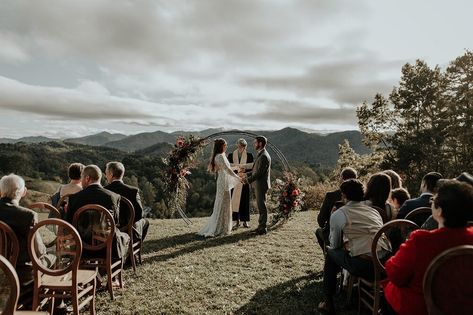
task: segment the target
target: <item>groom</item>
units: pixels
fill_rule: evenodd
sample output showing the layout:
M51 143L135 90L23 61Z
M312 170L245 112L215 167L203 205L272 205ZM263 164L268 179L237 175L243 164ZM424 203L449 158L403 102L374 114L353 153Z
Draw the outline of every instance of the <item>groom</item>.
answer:
M265 148L267 140L264 136L257 136L255 139L253 144L254 148L257 152L257 156L250 176L242 180L243 183L253 183L254 181L253 187L255 191L256 200L259 213L259 221L258 227L255 232L260 235L267 233L266 224L267 226L267 219L266 194L270 186L270 176L271 158Z

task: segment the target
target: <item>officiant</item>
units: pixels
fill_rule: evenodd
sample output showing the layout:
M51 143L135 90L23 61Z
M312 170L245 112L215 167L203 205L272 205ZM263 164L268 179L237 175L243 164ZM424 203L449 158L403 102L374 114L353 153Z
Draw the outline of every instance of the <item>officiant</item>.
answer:
M232 217L233 221L235 221L234 228L238 228L240 226L240 222L243 222L243 227L249 228L250 214L250 188L249 184L238 183L232 191L232 199L231 203L233 212ZM238 174L250 172L253 166L254 159L252 154L247 151L247 141L241 137L237 142L237 149L228 155L228 159L234 172Z

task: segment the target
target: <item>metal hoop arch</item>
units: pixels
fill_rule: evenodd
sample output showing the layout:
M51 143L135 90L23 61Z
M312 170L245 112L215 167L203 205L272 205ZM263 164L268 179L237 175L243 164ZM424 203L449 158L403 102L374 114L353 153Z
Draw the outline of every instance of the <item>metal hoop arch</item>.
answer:
M249 132L236 130L231 130L229 131L225 131L214 133L202 139L204 141L205 141L227 135L242 135L252 137L260 136L257 134ZM284 155L279 148L268 140L267 143L267 147L271 149L276 155L283 165L284 169L287 172L291 172L289 163Z

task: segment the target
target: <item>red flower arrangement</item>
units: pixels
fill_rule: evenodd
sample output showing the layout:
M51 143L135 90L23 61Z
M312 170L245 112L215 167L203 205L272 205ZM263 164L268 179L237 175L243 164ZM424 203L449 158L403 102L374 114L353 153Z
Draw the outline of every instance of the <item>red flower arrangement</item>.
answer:
M298 180L295 180L294 174L288 172L284 174L285 181L277 179L273 188L273 194L276 194L278 203L276 207L273 212L272 225L274 225L282 220L287 220L291 216L293 212L300 210L300 208L303 202L303 195L304 195L298 187Z

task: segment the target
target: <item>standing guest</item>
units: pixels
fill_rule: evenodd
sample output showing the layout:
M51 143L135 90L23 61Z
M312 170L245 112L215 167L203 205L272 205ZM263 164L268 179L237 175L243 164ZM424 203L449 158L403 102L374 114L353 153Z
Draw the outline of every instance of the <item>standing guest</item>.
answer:
M390 305L385 305L387 314L390 307L398 314L416 314L421 315L427 313L423 292L423 280L426 269L434 258L447 249L461 245L473 245L473 227L467 227L467 222L473 213L473 187L467 184L452 180L448 180L441 184L432 205L432 213L434 218L438 223L439 228L433 231L417 230L411 233L409 240L402 244L398 252L386 262L385 267L388 281L384 289L385 298Z
M318 242L323 251L325 251L325 247L329 244L330 224L329 223L331 214L333 211L336 203L339 202L341 203L342 195L341 190L337 189L326 193L325 197L318 215L317 220L319 227L315 230L315 234ZM339 184L346 180L351 179L357 179L357 174L356 170L350 167L346 167L341 171L339 179Z
M84 189L69 197L69 201L68 210L66 214L66 221L72 223L75 212L84 205L95 204L101 205L109 211L112 215L116 224L118 225L119 219L119 213L120 195L103 188L100 184L102 173L99 167L95 165L88 165L83 170L81 177L81 182ZM129 237L127 234L120 231L117 225L115 232L114 245L112 251L112 255L119 258L127 256L128 249ZM87 231L82 232L87 233Z
M241 220L243 223L243 227L249 228L250 214L250 187L248 184L238 183L232 191L232 219L235 223L233 228L238 228ZM247 152L247 143L245 139L241 138L237 142L237 149L232 154L228 154L228 160L233 169L236 169L234 173L246 173L251 170L254 161L252 153Z
M385 223L393 219L393 211L392 207L388 202L390 196L391 188L391 180L389 176L381 172L372 175L368 181L364 198L367 205L377 207L379 210L384 223Z
M17 270L21 280L31 278L31 260L28 253L28 234L30 230L38 221L38 217L37 213L29 209L19 205L21 198L25 196L27 192L25 185L25 181L19 175L11 174L2 177L0 181L0 189L1 193L0 206L0 220L7 224L14 232L19 242L19 255L17 259ZM46 253L46 248L39 234L35 233L35 243L38 256L45 265L50 266L54 263L55 257Z
M343 182L340 187L342 194L342 199L346 204L333 212L330 218L330 244L325 259L323 281L323 288L325 296L325 300L319 303L318 307L319 311L331 313L335 313L335 309L333 299L336 289L337 275L341 268L348 270L351 274L368 279L372 279L374 273L372 261L370 256L372 241L377 231L382 227L383 222L379 212L362 201L364 196L363 185L359 180L354 179L350 179ZM390 245L382 239L380 239L378 251L388 250ZM344 239L349 240L344 243Z
M143 208L138 188L128 185L123 182L123 178L125 171L124 165L120 162L109 162L106 166L105 174L109 185L103 187L128 199L133 205L135 213L134 222L134 229L137 238L143 241L146 237L149 226L149 221L145 218L143 218ZM129 221L120 218L124 223ZM122 211L122 217L123 215L123 209Z
M431 203L430 201L433 196L438 180L442 178L441 174L437 172L430 172L424 176L422 180L420 188L421 194L418 198L410 199L406 201L401 207L397 215L397 219L405 219L406 215L415 209L421 207L430 207Z

